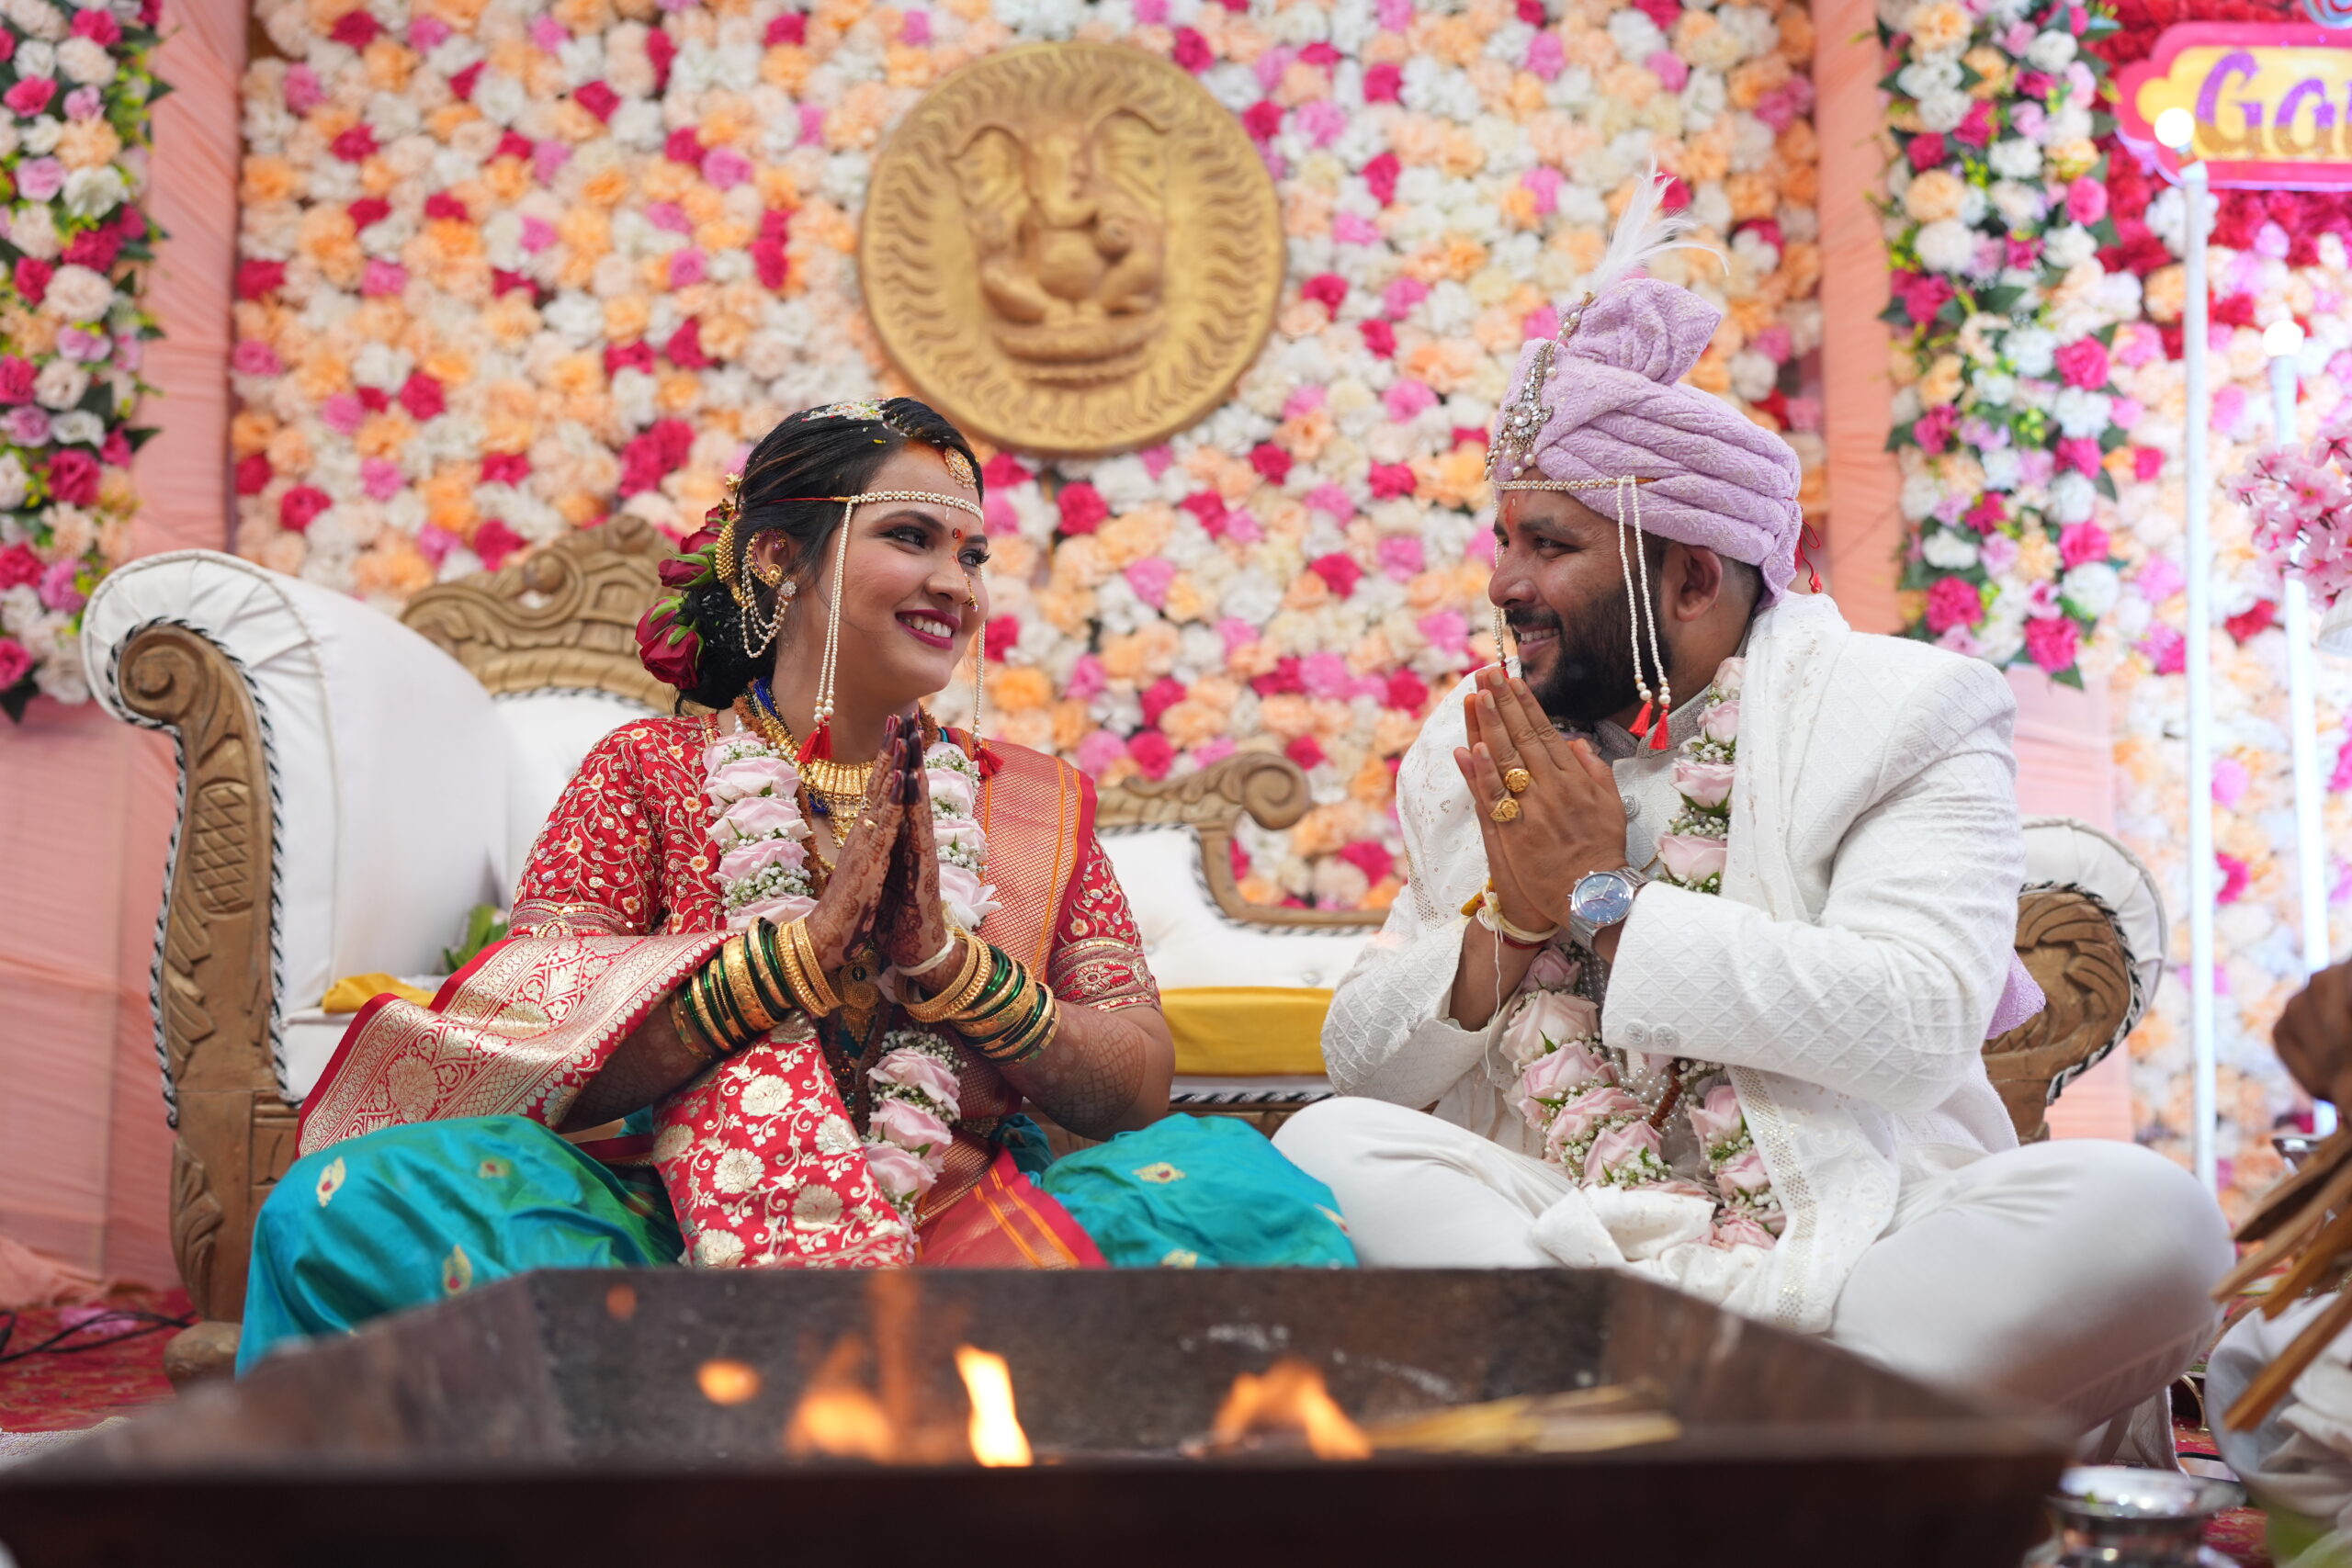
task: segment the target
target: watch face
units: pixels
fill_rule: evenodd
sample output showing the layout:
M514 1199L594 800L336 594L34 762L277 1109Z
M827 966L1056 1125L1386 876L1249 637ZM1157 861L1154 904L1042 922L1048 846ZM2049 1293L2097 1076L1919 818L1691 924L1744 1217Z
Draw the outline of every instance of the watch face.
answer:
M1630 915L1636 890L1625 877L1613 872L1593 874L1578 881L1572 897L1572 908L1577 916L1597 927L1619 923Z

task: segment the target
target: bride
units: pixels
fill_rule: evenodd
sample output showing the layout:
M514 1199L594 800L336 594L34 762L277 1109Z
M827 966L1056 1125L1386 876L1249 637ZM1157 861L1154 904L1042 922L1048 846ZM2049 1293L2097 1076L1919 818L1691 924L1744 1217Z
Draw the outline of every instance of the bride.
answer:
M1352 1262L1328 1193L1240 1123L1165 1116L1173 1046L1125 900L1094 831L1091 782L1056 758L934 725L919 700L944 688L989 614L980 479L966 439L928 406L898 398L805 410L776 425L662 579L669 592L638 631L646 667L708 713L626 724L592 749L541 832L517 889L510 937L450 978L429 1008L383 996L360 1011L303 1111L300 1160L266 1202L256 1225L240 1369L286 1339L333 1330L530 1268L690 1262L703 1266L1097 1266L1108 1262ZM1051 1166L1024 1100L1084 1138L1124 1138Z

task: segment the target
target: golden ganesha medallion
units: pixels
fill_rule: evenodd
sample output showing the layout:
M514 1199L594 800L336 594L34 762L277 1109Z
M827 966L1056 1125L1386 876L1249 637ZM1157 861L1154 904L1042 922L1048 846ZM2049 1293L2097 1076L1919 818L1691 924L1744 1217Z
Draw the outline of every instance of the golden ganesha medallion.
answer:
M951 73L904 118L874 166L861 234L860 265L866 304L887 350L929 401L998 444L1044 453L1083 455L1147 446L1193 424L1217 407L1266 341L1278 300L1285 254L1279 204L1270 175L1239 122L1181 68L1128 47L1073 43L1031 45L982 59Z

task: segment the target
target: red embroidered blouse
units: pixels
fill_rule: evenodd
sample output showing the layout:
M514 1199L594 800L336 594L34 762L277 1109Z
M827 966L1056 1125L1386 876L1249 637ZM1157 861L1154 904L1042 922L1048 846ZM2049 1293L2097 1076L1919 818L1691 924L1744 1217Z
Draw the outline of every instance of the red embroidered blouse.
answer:
M711 719L668 716L637 721L617 728L588 752L536 841L517 887L512 920L513 935L554 934L561 927L632 934L718 931L727 923L716 880L717 855L708 837L710 806L704 793L704 754L713 737ZM1159 1000L1128 905L1098 837L1090 836L1057 921L1046 981L1061 998L1107 1010Z

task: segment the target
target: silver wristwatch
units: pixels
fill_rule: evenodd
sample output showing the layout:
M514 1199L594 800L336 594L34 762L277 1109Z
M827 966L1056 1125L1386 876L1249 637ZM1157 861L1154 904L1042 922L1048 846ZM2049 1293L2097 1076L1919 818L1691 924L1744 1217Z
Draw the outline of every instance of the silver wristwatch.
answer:
M1600 930L1623 922L1632 913L1636 895L1648 880L1641 871L1627 865L1617 870L1589 874L1577 883L1570 895L1568 930L1577 942L1589 947Z

